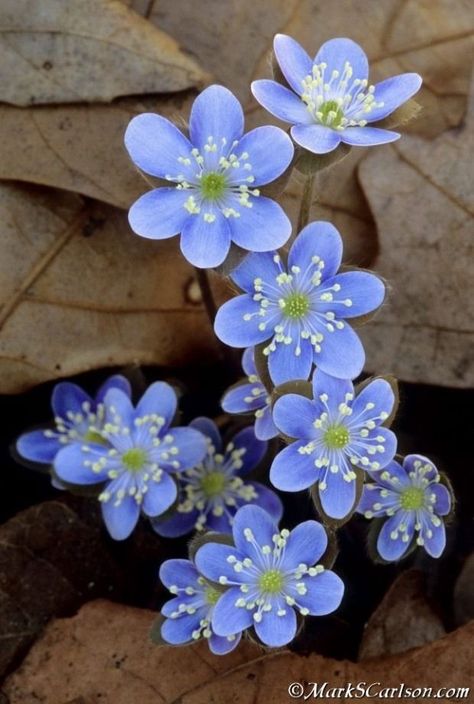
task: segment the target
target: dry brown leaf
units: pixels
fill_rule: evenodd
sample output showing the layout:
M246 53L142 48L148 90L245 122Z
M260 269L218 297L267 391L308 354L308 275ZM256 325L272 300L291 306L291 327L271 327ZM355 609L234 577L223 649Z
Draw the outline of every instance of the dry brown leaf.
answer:
M76 0L72 3L61 0L2 0L0 8L0 93L2 101L22 106L34 104L92 101L107 102L118 96L146 93L157 93L178 91L202 84L206 77L194 60L182 53L175 41L116 0Z
M58 192L3 184L0 188L1 253L0 260L0 389L2 393L16 392L43 381L76 373L98 367L131 363L179 365L216 352L217 346L205 313L193 289L193 270L179 253L177 238L160 242L148 241L133 235L123 212L107 206L87 206L80 197Z
M205 643L178 649L170 647L155 647L148 641L148 633L155 614L105 602L95 602L84 606L75 618L55 622L49 626L43 638L37 642L20 669L5 682L4 693L11 704L35 704L39 701L52 702L88 701L104 704L158 704L260 704L289 702L288 687L293 682L306 683L306 692L310 691L308 682L328 683L328 687L342 687L349 683L381 683L379 687L398 687L402 682L408 687L469 687L474 685L474 668L472 658L474 624L470 624L431 644L403 654L356 664L348 661L338 661L317 655L302 657L286 651L264 654L257 646L242 643L234 653L221 657L211 655ZM374 701L363 697L360 702ZM327 701L338 701L328 696Z
M414 136L407 137L384 152L374 152L361 164L360 177L376 219L380 241L380 254L375 264L377 271L389 281L393 289L388 302L379 317L363 328L362 335L368 354L368 369L393 373L402 380L458 387L471 387L474 381L474 299L472 217L474 210L471 188L472 176L471 156L474 140L471 124L467 122L463 129L449 131L430 142Z
M359 651L359 660L365 660L386 655L404 652L412 648L422 646L440 638L446 633L440 618L434 611L428 602L424 585L423 574L415 570L410 570L401 573L395 580L374 613L370 617L364 632Z

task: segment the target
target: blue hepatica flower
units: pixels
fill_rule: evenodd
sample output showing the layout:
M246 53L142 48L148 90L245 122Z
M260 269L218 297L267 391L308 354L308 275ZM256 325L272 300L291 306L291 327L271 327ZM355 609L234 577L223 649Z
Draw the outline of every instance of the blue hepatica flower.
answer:
M270 396L258 375L254 359L254 348L250 347L244 351L242 359L242 366L247 378L247 382L236 384L226 392L221 402L222 407L227 413L238 414L253 412L255 416L255 436L261 440L268 440L278 435L278 430L273 422L270 404Z
M126 393L117 389L108 390L104 400L105 410L105 421L96 442L79 442L67 446L57 454L54 463L55 470L60 479L71 484L86 485L105 483L99 498L102 505L102 514L110 535L118 541L127 538L136 526L141 509L146 516L154 517L166 511L177 498L177 487L172 475L192 467L203 459L206 452L206 441L200 432L193 428L177 427L169 428L176 411L177 401L174 390L167 383L157 382L149 387L135 409Z
M161 628L162 639L174 646L197 641L201 638L207 638L211 652L218 655L223 655L233 650L239 644L241 633L224 636L219 636L213 631L212 622L214 607L222 593L200 574L191 560L173 559L164 562L160 569L160 579L175 597L164 604L161 612L165 619Z
M261 462L268 448L268 444L257 439L253 427L245 428L239 432L224 446L218 429L214 422L206 418L197 418L190 425L201 432L208 440L207 454L201 463L181 473L178 480L179 490L179 499L172 516L167 519L152 521L154 528L158 534L168 537L174 537L186 534L192 530L208 529L224 533L230 533L234 514L242 504L252 503L265 508L276 521L280 520L282 513L281 501L275 493L260 483L246 480L246 476Z
M294 379L308 379L313 363L328 374L342 378L354 378L362 371L365 355L360 339L346 320L367 314L380 306L384 298L385 288L381 280L373 274L365 271L350 271L338 273L342 257L342 240L336 228L328 222L318 221L305 227L290 248L287 267L277 252L249 254L232 273L231 278L245 293L223 304L215 318L216 335L225 343L234 347L244 347L269 341L263 351L268 357L269 372L275 385Z
M244 117L241 105L232 93L222 86L212 85L195 99L190 115L189 138L167 119L157 114L142 114L131 120L125 135L125 144L134 163L145 172L170 182L170 186L156 189L142 196L131 208L129 214L130 225L137 234L154 239L164 239L181 233L181 250L186 259L197 267L215 267L225 260L232 242L244 249L254 251L267 251L284 244L290 235L291 225L282 208L274 201L262 195L259 188L278 178L289 166L294 152L291 140L283 130L273 126L259 127L244 135Z
M228 587L215 603L212 618L212 628L215 633L225 637L238 634L253 625L260 640L266 645L276 647L289 643L295 636L297 628L296 611L303 615L327 615L338 608L343 597L344 585L338 576L318 563L327 548L327 537L323 526L315 521L306 521L291 531L278 529L276 522L261 508L253 506L245 506L236 513L233 529L234 546L209 542L197 551L195 560L198 569L207 579Z
M51 402L54 415L54 428L47 428L26 433L19 437L16 445L18 453L25 459L44 464L51 465L58 452L68 444L83 441L104 440L99 434L103 426L105 416L104 399L107 392L111 389L119 389L130 398L131 392L129 382L123 377L119 375L113 375L101 386L94 399L79 386L69 382L61 382L54 387Z
M356 396L352 382L333 378L316 369L313 379L313 401L298 394L286 394L276 401L273 411L275 423L282 433L296 440L275 457L270 472L270 482L281 490L294 492L306 489L317 483L322 509L331 518L341 519L348 515L356 503L356 468L375 471L383 469L393 459L396 449L396 435L382 425L392 413L395 401L394 394L389 383L383 379L374 379Z
M377 550L382 558L388 561L394 561L400 559L414 542L425 549L431 557L438 558L442 553L446 545L445 527L442 518L451 512L451 493L440 481L440 476L437 469L431 461L424 456L413 454L405 457L402 465L395 461L390 462L382 472L370 473L374 482L365 485L357 511L364 514L366 518L387 517L378 535Z
M293 38L279 34L274 38L274 53L283 74L291 89L271 80L259 80L252 83L251 89L257 101L275 116L292 125L291 134L296 143L313 153L322 154L334 150L341 142L355 146L374 146L394 141L400 137L398 133L369 125L388 116L418 91L423 80L417 73L405 73L386 79L373 86L368 83L369 67L366 55L359 45L347 38L335 38L324 43L313 60Z

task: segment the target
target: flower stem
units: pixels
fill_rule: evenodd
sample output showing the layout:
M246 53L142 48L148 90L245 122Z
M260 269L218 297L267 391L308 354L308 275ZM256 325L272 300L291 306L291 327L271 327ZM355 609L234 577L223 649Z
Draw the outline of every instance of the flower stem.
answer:
M305 179L304 188L298 217L297 228L297 234L308 224L310 216L311 207L313 199L313 193L315 178L315 174L309 174Z
M212 328L213 326L215 317L217 312L217 308L209 281L207 270L195 267L196 276L201 291L203 302Z

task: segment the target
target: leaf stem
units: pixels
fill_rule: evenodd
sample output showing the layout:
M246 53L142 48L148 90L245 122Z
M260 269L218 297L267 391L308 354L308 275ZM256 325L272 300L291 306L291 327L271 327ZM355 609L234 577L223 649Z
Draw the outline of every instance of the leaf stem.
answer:
M313 192L315 180L315 174L309 174L305 179L304 188L298 217L297 228L297 234L308 224L310 216L312 202L313 200Z
M194 267L196 273L196 277L201 291L203 302L212 328L217 311L217 308L210 284L207 272L205 269Z

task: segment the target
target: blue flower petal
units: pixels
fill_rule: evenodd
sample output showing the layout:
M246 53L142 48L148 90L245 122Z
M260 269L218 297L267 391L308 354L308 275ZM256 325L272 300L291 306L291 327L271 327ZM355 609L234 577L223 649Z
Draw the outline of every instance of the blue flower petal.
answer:
M116 388L108 389L104 399L105 411L105 422L115 425L125 426L129 428L133 427L133 424L135 413L131 400L124 392Z
M276 249L284 245L287 241L291 234L291 222L282 207L272 199L261 196L251 198L252 207L241 207L236 195L234 207L240 213L240 217L232 217L228 218L232 239L241 248L255 252L263 252Z
M319 416L326 409L320 397L323 395L328 397L325 403L337 417L339 405L347 402L347 397L349 394L354 395L354 388L352 382L348 379L340 378L336 378L326 373L320 369L316 369L314 373L312 381L313 389L313 396L318 409L317 415Z
M215 332L218 338L227 345L240 348L258 344L268 339L269 335L268 329L260 330L258 325L262 322L262 318L258 313L260 306L258 302L254 301L250 295L242 295L235 297L223 304L217 313L214 325ZM243 318L248 315L252 317L247 320Z
M180 588L185 588L196 584L199 575L197 569L190 560L184 559L170 559L162 563L159 570L159 577L162 583L168 588L175 585Z
M295 597L301 606L309 609L309 614L315 616L322 616L333 612L338 609L342 600L344 593L344 584L337 574L329 570L327 570L313 577L305 576L301 580L307 588L306 594L302 595L295 593Z
M189 158L192 146L189 141L176 126L167 119L159 115L151 113L144 113L133 118L127 128L125 135L125 145L132 160L142 171L157 177L164 178L168 175L176 176L186 170L186 166L178 161L178 157Z
M143 497L142 508L143 512L148 516L155 517L163 513L172 505L176 498L177 494L177 488L175 483L171 477L164 472L159 482L150 481L147 486L147 490Z
M253 375L258 376L258 375L255 363L255 351L254 347L249 347L244 350L241 361L242 367L244 372L248 377ZM260 256L267 256L265 255L257 255Z
M276 254L275 250L270 252L258 253L249 254L231 273L231 277L235 284L240 287L243 291L253 295L255 292L254 283L255 279L259 278L266 282L273 282L282 270L274 260Z
M405 73L387 79L375 84L374 99L377 103L383 102L383 106L377 108L373 108L365 118L369 122L383 119L390 114L402 104L414 95L420 89L422 82L421 77L415 73Z
M164 640L172 645L181 645L193 641L192 632L199 628L199 623L204 614L198 609L194 614L189 614L185 613L177 618L171 619L165 619L161 627L161 635Z
M54 388L51 401L53 410L55 417L59 417L68 420L68 413L79 414L84 415L84 411L83 404L88 402L91 406L95 405L92 399L80 386L70 382L62 382L57 384Z
M31 461L51 465L56 455L65 445L60 443L57 434L52 437L45 437L45 430L37 430L23 434L19 437L16 444L16 448L20 456Z
M314 122L313 118L303 101L289 89L274 81L270 80L258 80L251 83L251 91L258 102L273 115L282 120L291 124L310 124ZM301 85L299 91L301 93Z
M221 404L224 411L233 414L248 413L264 407L267 403L266 398L266 393L260 394L256 396L251 393L255 389L259 390L263 389L262 385L257 383L241 383L227 391L222 399Z
M156 188L144 194L131 206L128 216L130 226L135 233L143 237L151 239L164 239L169 238L181 232L186 222L191 216L184 206L186 200L188 196L186 190L179 190L174 187Z
M348 421L348 425L351 426L352 422L356 425L362 424L368 420L373 420L378 425L384 422L384 418L380 418L381 413L390 415L393 409L395 401L395 396L391 386L386 380L378 378L367 384L357 396L352 405L353 414Z
M322 312L332 311L338 318L353 318L367 314L377 309L383 302L385 295L385 286L381 279L372 273L361 271L350 271L335 276L325 281L320 291L338 284L341 288L337 293L333 293L333 301L323 302L318 303L318 309ZM347 306L345 301L351 302Z
M285 600L281 597L275 597L272 601L272 611L262 612L262 617L261 621L254 624L255 630L258 636L263 643L271 647L278 647L283 646L291 642L294 638L296 634L297 621L295 612L293 608L287 605ZM284 615L277 615L280 610L285 611Z
M410 473L417 470L418 463L420 462L424 465L429 465L430 468L422 475L426 478L431 481L436 480L439 474L437 469L435 465L426 457L422 455L416 454L410 454L405 457L403 461L403 467L406 472Z
M176 538L187 534L194 530L196 521L199 514L197 510L185 513L176 512L166 519L162 519L159 517L151 520L151 524L154 531L159 535L166 538Z
M365 484L363 490L362 495L357 506L357 512L361 514L369 512L375 517L386 515L387 509L398 506L399 496L394 490L388 490L388 496L382 494L382 492L387 492L387 488L373 484ZM380 508L375 509L374 504L380 505Z
M311 268L311 277L315 270L311 259L317 255L325 263L322 272L322 281L334 276L341 265L343 249L342 239L337 229L331 223L324 221L316 221L307 225L300 233L291 246L288 257L288 267L298 266L304 272Z
M239 510L234 518L233 531L234 542L238 550L245 554L255 553L255 549L252 543L247 540L244 533L245 529L250 529L254 535L255 541L258 546L268 545L273 546L272 536L279 532L276 523L269 514L259 507L254 505L246 505ZM260 551L256 554L260 557Z
M414 520L413 513L409 514L403 511L399 511L384 523L380 531L377 541L377 549L381 557L388 561L395 561L401 558L409 546L414 536ZM399 525L404 522L408 525L406 533L408 537L408 541L404 542L402 538L403 533L398 531ZM392 533L397 533L397 537L392 537Z
M365 361L365 352L359 337L349 325L345 323L342 329L335 328L333 332L328 332L325 327L321 329L324 339L320 344L321 348L320 352L314 352L314 361L317 367L329 375L342 379L352 379L358 376L362 371Z
M392 460L384 468L382 472L372 472L371 475L373 479L383 487L400 492L399 491L403 488L407 488L411 485L411 481L405 469L396 461ZM379 428L377 431L383 429Z
M227 561L227 557L236 557L240 562L246 556L233 546L219 543L207 542L196 551L195 559L196 567L203 576L212 581L218 583L221 577L227 577L230 582L240 582L245 581L246 577L234 570L232 564Z
M129 537L133 531L138 521L141 509L133 497L126 495L117 507L115 504L114 498L101 504L102 515L108 531L112 538L118 541L123 540Z
M241 639L241 634L239 633L231 640L226 637L217 636L216 634L212 634L209 640L209 648L212 653L216 655L223 655L227 654L235 649L238 645Z
M56 473L60 479L68 483L82 485L93 485L104 481L107 477L106 469L102 469L99 473L94 472L89 464L84 464L98 461L103 455L107 455L107 448L99 445L87 444L88 451L84 451L82 443L76 443L63 447L57 454L54 460L54 468Z
M198 417L192 421L189 425L200 432L209 439L217 452L221 452L222 448L222 439L218 427L211 419L204 417Z
M219 144L225 139L230 149L234 141L240 139L243 133L244 125L244 115L240 103L230 90L220 85L211 85L203 91L195 100L191 110L189 122L190 137L194 146L201 150L207 142L209 136L213 137L214 141Z
M444 522L442 520L438 526L433 525L432 523L429 524L429 528L431 532L431 536L430 538L425 530L421 534L424 540L424 545L425 549L431 557L436 558L440 557L444 550L446 545L446 534Z
M267 451L268 447L268 443L257 439L252 425L240 431L232 438L231 442L233 447L231 453L237 450L245 449L244 453L240 458L242 465L238 472L239 476L243 476L255 468L261 462Z
M183 228L180 242L180 246L183 256L194 266L201 268L212 268L221 264L226 258L230 248L232 231L230 225L230 219L224 217L221 211L214 207L203 205L200 214L189 216ZM205 221L204 217L207 213L216 219L212 222Z
M130 397L131 397L131 386L129 381L124 376L120 375L113 375L106 380L100 387L96 395L95 399L97 403L102 403L108 390L112 388L117 388Z
M171 617L172 613L177 611L180 605L184 605L188 606L192 603L196 604L198 599L196 594L188 595L181 592L180 595L164 603L161 610L161 614L166 617Z
M139 417L156 414L164 418L165 422L163 428L168 428L172 421L175 415L177 406L177 398L174 389L168 384L164 382L155 382L148 387L138 403L135 412L136 417Z
M399 139L401 135L395 132L379 128L371 127L356 127L348 127L338 133L342 141L347 144L353 146L375 146L393 142Z
M366 54L360 46L352 40L347 38L334 38L324 43L317 53L314 60L314 64L327 63L325 79L328 83L332 73L336 69L339 73L339 81L343 74L346 62L349 62L353 71L353 79L363 80L368 78L369 72L369 66Z
M451 497L450 493L447 488L443 485L438 483L434 483L429 486L429 492L435 495L436 499L434 506L436 514L443 516L449 514L451 507Z
M252 183L252 187L264 185L276 179L287 169L293 157L294 149L291 139L282 129L274 126L262 126L254 129L244 135L238 146L238 154L246 151L249 155L248 159L252 166L251 175L256 179ZM243 172L242 168L234 170L233 181L240 176L244 179L249 175L249 171Z
M359 441L351 442L351 447L355 449L359 454L367 456L371 463L376 463L379 465L371 468L376 471L378 471L386 467L392 461L397 449L397 437L392 431L384 427L380 427L373 430L368 437ZM383 451L377 450L372 454L367 454L366 446L375 445L383 447ZM374 443L369 442L371 438L375 438L378 436L383 437L384 441L379 444L377 441ZM367 465L368 470L371 465Z
M291 344L277 343L275 350L271 352L268 358L268 367L271 378L275 385L281 384L293 380L307 380L310 375L313 364L313 349L309 340L300 338L298 342L300 354L296 355L296 346L295 341Z
M273 418L274 422L281 432L292 438L297 438L312 439L317 435L313 424L318 415L314 402L298 394L291 393L284 395L277 400L273 408Z
M334 473L328 470L326 474L326 488L323 490L319 484L319 496L322 507L326 514L332 518L337 519L341 519L346 517L354 507L356 499L356 482L353 478L351 481L345 481L343 472L339 468L339 472Z
M206 520L206 529L214 532L231 534L232 530L231 525L231 521L230 512L234 512L237 508L233 507L220 516L215 516L211 511L207 513ZM236 501L236 506L238 507L239 503L240 502Z
M262 440L270 440L278 435L278 430L273 421L271 407L267 405L263 410L263 414L256 419L255 424L255 431L256 437Z
M159 462L161 466L170 472L179 472L194 467L202 461L207 453L208 446L205 437L197 429L189 427L174 427L169 430L169 434L173 437L172 445L178 449L178 453L171 456L170 462L162 458ZM180 463L178 469L172 463L176 461Z
M307 150L317 154L324 154L333 151L340 143L343 132L337 131L323 125L317 124L311 125L295 125L290 129L291 135L295 142Z
M298 525L291 531L286 544L281 564L282 568L286 571L290 571L302 563L311 566L315 565L320 559L326 550L328 541L326 532L321 524L313 520L308 520Z
M253 619L251 611L245 608L236 607L235 603L241 596L240 588L231 587L218 600L214 608L212 616L212 627L216 635L224 636L233 635L241 632L253 624Z
M312 67L313 63L309 56L299 43L289 36L282 34L277 34L274 39L273 47L275 55L282 72L289 84L298 95L303 94L303 81L307 76L312 74Z
M302 454L297 451L307 443L303 442L295 442L278 453L273 462L270 469L270 481L276 488L285 491L294 492L306 489L313 485L319 478L320 470L315 467L313 458L307 454Z
M276 524L281 520L283 513L283 506L281 501L277 494L269 488L258 482L248 482L247 485L253 486L258 497L252 501L256 505L257 505L266 511L271 517Z

